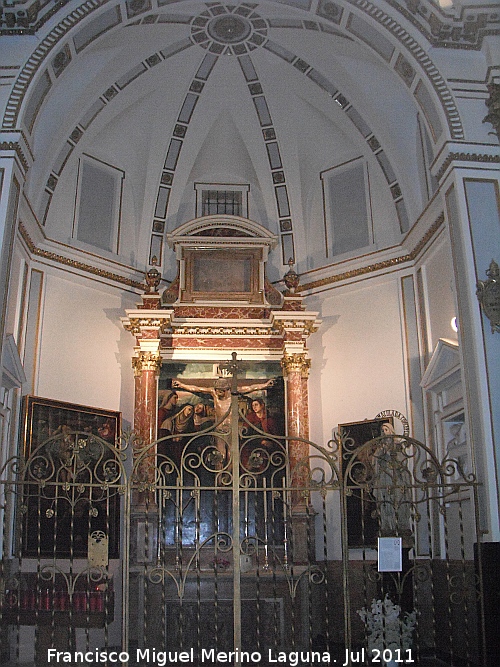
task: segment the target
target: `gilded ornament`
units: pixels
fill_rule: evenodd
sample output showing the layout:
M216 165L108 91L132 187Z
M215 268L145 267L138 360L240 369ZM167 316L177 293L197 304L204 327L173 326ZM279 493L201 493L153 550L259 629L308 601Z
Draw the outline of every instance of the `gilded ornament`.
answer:
M441 214L432 225L426 233L415 246L411 253L346 272L307 283L299 286L298 291L301 292L347 280L378 271L386 269L409 262L413 262L420 254L422 250L434 236L444 223L444 214ZM315 332L314 328L311 332Z
M162 358L160 352L139 352L138 356L132 358L132 365L135 375L139 375L143 371L154 371L157 373L161 372Z
M488 108L488 113L483 120L483 123L490 123L493 127L495 131L489 134L496 134L500 142L500 84L496 83L492 83L488 85L488 91L490 95L488 100L486 100L486 105Z
M158 263L158 258L154 255L151 261L152 268L147 271L145 275L146 285L146 294L158 294L157 289L161 281L161 275L156 267Z
M498 264L492 260L486 274L488 278L486 281L478 281L477 286L477 296L483 311L489 320L491 325L491 329L492 333L496 332L500 333L500 273Z
M293 268L294 263L292 258L288 259L289 271L285 274L283 279L286 287L289 293L293 294L296 290L299 285L300 280L298 275Z
M71 267L93 275L138 289L143 289L144 285L138 282L108 271L103 270L76 260L73 260L58 254L37 248L23 224L19 222L19 230L29 250L33 255L47 259L56 263Z
M303 377L307 377L311 364L311 360L307 357L305 353L298 353L289 355L285 354L281 360L281 364L284 370L286 376L292 373L301 373Z

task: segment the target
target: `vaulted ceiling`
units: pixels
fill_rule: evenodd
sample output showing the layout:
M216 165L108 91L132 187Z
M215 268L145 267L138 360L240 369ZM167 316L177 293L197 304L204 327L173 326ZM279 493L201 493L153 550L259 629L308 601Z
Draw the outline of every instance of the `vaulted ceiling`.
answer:
M374 248L396 245L424 208L427 198L421 160L423 142L432 156L444 141L464 139L463 124L439 66L439 52L464 40L463 19L446 14L428 2L419 4L421 11L410 11L405 6L342 1L238 3L150 0L87 2L38 5L38 14L24 2L25 25L12 25L3 46L10 42L9 62L22 64L3 116L3 131L23 129L32 155L26 194L48 238L71 244L80 157L88 156L123 173L120 260L138 268L149 264L153 250L163 256L165 234L196 215L196 183L249 185L249 216L282 238L282 262L292 253L301 270L315 269L332 260L325 248L325 221L322 177L329 170L361 159L367 166ZM488 27L488 21L471 33L477 47Z

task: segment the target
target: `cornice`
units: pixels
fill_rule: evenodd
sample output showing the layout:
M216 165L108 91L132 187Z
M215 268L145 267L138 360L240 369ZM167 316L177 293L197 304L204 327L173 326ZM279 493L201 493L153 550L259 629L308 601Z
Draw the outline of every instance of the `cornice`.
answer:
M239 321L222 321L218 318L208 318L203 322L195 321L199 318L184 318L180 321L176 320L174 309L149 311L127 310L127 316L122 319L122 324L126 330L140 338L151 336L151 332L155 332L155 337L192 339L201 338L205 340L211 338L232 338L287 339L296 335L301 339L310 335L317 330L321 322L315 312L304 312L298 313L286 311L272 310L269 318L251 322L243 319Z
M387 4L400 14L426 38L433 47L475 50L481 49L483 38L489 35L499 34L500 15L493 3L477 6L473 5L462 7L459 15L444 12L441 8L428 0L406 0L404 4L396 0L386 0ZM367 5L366 0L349 0L353 5Z
M340 282L349 281L370 274L392 269L405 264L413 264L418 257L429 242L444 223L444 215L442 212L415 246L411 252L400 256L385 260L337 274L299 285L296 292L304 292L323 287L329 286Z
M322 321L317 318L318 313L306 312L294 313L289 311L285 312L279 311L273 311L274 325L279 332L283 334L294 331L299 331L303 334L308 336L311 334L316 332Z
M133 314L134 311L127 311L127 317L121 318L123 326L126 330L135 335L140 335L145 329L156 330L161 333L170 326L172 311L168 310L169 311L158 311L153 315L138 316Z
M22 223L19 223L19 231L29 251L33 256L45 259L86 273L136 289L143 291L145 290L145 284L125 277L120 275L56 253L39 248L35 244Z
M459 152L450 152L436 174L437 179L441 180L446 171L453 162L472 162L484 164L500 164L500 154L495 154Z
M25 174L26 174L33 160L26 138L22 132L0 132L0 152L14 152Z
M365 275L392 268L412 261L412 255L408 254L397 257L354 269L338 274L302 284L297 288L296 292L305 292L314 289L353 279Z
M445 220L444 213L441 213L435 221L430 227L411 252L412 262L416 260L432 238L434 237L437 232L443 225Z

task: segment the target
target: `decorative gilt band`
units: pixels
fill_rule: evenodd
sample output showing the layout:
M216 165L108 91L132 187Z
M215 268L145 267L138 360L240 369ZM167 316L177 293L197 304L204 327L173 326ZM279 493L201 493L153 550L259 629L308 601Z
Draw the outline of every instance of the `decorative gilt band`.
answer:
M441 214L425 235L412 251L411 253L346 272L307 283L298 286L296 292L303 292L307 291L364 275L414 261L429 240L444 222L444 215ZM23 225L19 223L20 232L30 252L34 255L90 273L128 286L144 292L145 287L144 283L125 278L121 276L65 257L60 255L37 248ZM313 323L307 322L307 333L314 333L316 329ZM281 331L285 328L286 324L276 323L275 327ZM491 163L500 159L489 155ZM125 326L133 333L139 332ZM297 324L290 324L291 327Z
M237 336L277 336L281 332L274 328L262 327L235 327L213 326L184 326L173 326L170 334L180 336L228 336L232 337Z
M37 248L22 223L20 221L19 226L19 230L23 239L32 255L39 257L80 270L84 272L92 274L143 291L145 287L143 283L129 279L117 274L74 260L68 258L58 254Z
M418 257L422 250L437 231L444 224L444 214L442 213L436 220L423 237L417 244L411 253L373 264L339 274L300 285L298 291L302 292L354 278L414 261Z
M500 332L500 272L499 265L493 259L489 267L486 271L487 280L477 282L477 296L483 311L489 320L491 325L491 333Z
M163 318L153 317L146 317L142 318L131 318L122 320L124 329L135 335L140 334L144 328L151 329L157 329L160 333L164 333L166 329L168 329L170 325L169 318L166 322Z
M386 269L412 261L412 254L408 254L402 256L356 269L332 276L327 277L314 281L300 285L298 291L302 292L332 284L378 271Z
M299 330L308 335L316 332L318 328L318 324L316 319L312 320L296 320L292 319L288 320L276 318L274 325L277 331L282 334L287 331L294 330Z
M132 366L134 370L134 375L137 376L143 371L155 371L158 375L160 371L162 363L162 358L160 352L140 351L138 355L132 358Z
M298 353L294 354L285 354L282 359L281 363L285 376L288 376L292 373L300 373L302 377L307 378L308 376L311 365L311 361L305 353Z

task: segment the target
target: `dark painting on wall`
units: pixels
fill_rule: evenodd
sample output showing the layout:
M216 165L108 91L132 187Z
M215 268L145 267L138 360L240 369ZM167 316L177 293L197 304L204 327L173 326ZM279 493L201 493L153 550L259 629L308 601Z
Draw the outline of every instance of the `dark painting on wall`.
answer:
M377 506L375 500L368 490L361 488L362 484L356 484L356 467L352 472L352 477L347 479L348 486L352 487L352 495L348 495L346 499L347 505L347 518L348 544L350 548L376 547L379 532L379 522L377 516ZM369 441L382 435L381 430L382 424L387 423L393 424L392 416L356 422L339 424L339 433L342 438L343 445L342 454L342 469L345 476L349 462L359 448ZM362 462L358 469L364 470Z
M31 396L27 396L24 403L23 438L23 453L27 464L23 472L22 500L19 509L22 516L21 546L23 555L30 557L87 557L89 536L97 532L107 540L109 558L117 558L119 553L119 517L122 477L121 460L115 447L121 428L121 413Z

